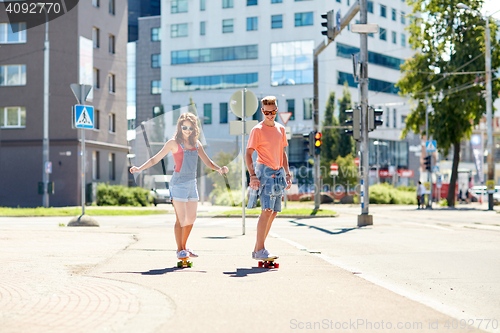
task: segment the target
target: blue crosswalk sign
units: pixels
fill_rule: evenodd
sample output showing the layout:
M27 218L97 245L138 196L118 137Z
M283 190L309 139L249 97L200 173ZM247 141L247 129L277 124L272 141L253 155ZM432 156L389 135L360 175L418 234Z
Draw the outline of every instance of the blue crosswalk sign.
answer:
M84 105L75 105L74 108L74 119L75 123L74 124L75 128L93 129L94 127L94 109L92 106Z
M429 152L433 152L437 150L437 144L436 140L430 140L426 141L426 151Z

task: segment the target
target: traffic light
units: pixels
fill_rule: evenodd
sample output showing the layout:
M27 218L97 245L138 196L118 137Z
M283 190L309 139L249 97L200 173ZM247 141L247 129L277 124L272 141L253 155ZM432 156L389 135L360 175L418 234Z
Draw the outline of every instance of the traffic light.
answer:
M316 132L314 135L314 151L315 155L320 155L322 142L321 139L322 135L320 132Z
M424 157L424 161L425 169L426 171L430 171L431 169L431 155L427 155L429 156Z
M383 124L383 120L377 118L383 115L383 110L381 109L376 109L372 107L369 107L369 117L368 130L371 131L375 130L376 128L377 127Z
M348 126L352 126L352 130L347 130L344 132L348 135L352 135L355 140L359 140L361 138L360 123L361 117L360 112L361 114L361 109L359 106L351 110L346 110L345 112L347 116L352 118L350 120L346 120L345 124Z
M333 41L335 32L334 29L335 29L334 24L335 20L334 16L334 12L335 11L331 10L326 13L327 14L322 14L321 17L327 21L321 23L322 26L328 28L320 33L324 34L331 41Z
M304 145L303 150L308 153L308 155L312 157L314 153L314 147L313 132L309 132L311 133L303 134L303 139L304 139L303 143Z

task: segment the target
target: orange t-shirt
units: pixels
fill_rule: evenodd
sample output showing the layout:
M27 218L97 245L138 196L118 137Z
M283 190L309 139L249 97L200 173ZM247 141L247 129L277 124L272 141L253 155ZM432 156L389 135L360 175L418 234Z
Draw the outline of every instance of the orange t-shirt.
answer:
M247 148L255 149L258 154L257 163L261 163L266 165L274 170L277 170L283 166L283 150L288 144L284 126L275 122L275 125L271 127L266 125L263 122L259 122L251 131Z

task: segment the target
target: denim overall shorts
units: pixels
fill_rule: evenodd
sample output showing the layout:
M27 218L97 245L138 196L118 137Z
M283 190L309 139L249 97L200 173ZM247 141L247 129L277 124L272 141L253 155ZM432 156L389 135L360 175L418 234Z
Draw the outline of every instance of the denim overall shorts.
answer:
M183 159L180 171L178 172L174 172L170 182L170 195L172 200L184 202L193 201L197 201L199 200L196 177L198 157L198 145L196 145L196 150L185 150L183 143L179 144L183 150Z

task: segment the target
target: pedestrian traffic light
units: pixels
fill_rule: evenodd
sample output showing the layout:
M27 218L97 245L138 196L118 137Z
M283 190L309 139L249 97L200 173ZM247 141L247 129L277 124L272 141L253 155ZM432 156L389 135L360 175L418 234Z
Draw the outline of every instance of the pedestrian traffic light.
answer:
M335 11L331 10L326 13L327 14L322 14L321 17L327 21L321 23L322 26L328 28L320 33L324 34L331 42L332 40L333 42L335 33L334 28L335 30L334 23L334 12Z
M368 130L371 131L375 130L376 128L377 127L383 124L383 120L381 119L377 119L377 118L382 116L384 110L380 109L376 109L372 107L369 107L369 117Z
M347 116L351 118L350 120L346 120L345 125L350 126L352 126L352 129L344 131L348 135L352 135L355 140L359 140L361 138L360 123L361 117L360 112L361 114L361 108L358 106L351 110L346 110L345 112Z
M304 145L303 150L308 153L308 155L312 157L314 153L314 147L313 132L309 132L311 133L303 134L303 139L304 139L303 143Z
M424 157L424 161L425 169L426 171L430 171L431 169L431 155L427 155L429 156Z
M322 135L320 132L316 132L314 136L314 147L315 145L314 151L315 155L320 155L322 142L321 139Z

